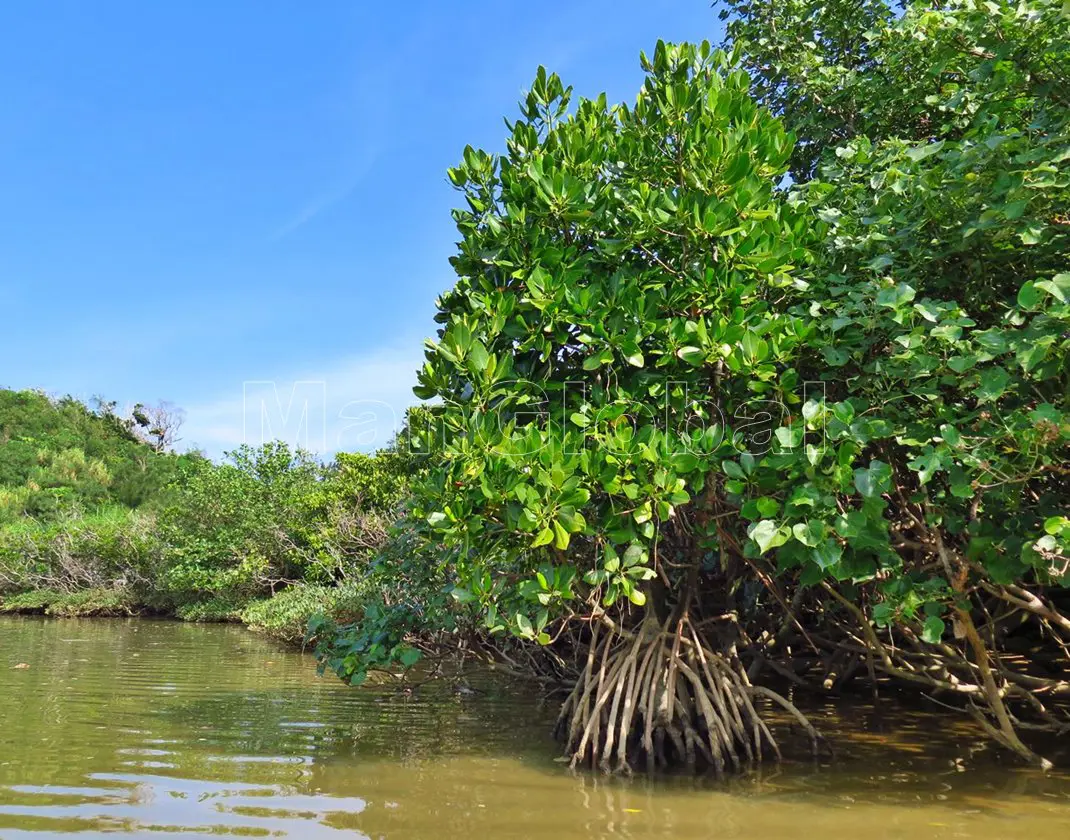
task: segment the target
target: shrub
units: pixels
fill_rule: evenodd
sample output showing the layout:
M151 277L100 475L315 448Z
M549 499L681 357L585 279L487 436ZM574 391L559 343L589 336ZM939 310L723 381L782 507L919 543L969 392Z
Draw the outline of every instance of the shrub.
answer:
M250 602L240 613L241 620L252 629L288 643L299 643L305 638L311 620L318 615L330 616L343 621L361 615L367 587L350 582L337 587L329 587L311 584L298 584L280 591L271 597Z
M0 590L53 589L68 591L82 588L99 589L115 589L128 588L132 591L149 591L159 574L162 561L162 549L153 515L112 507L90 515L74 516L48 524L27 518L0 528Z

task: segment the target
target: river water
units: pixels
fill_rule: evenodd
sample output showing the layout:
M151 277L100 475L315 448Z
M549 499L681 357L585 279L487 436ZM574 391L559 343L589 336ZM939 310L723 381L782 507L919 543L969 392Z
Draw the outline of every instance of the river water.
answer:
M879 720L860 702L811 709L815 721L836 744L837 756L817 764L802 759L723 783L708 779L612 779L568 772L548 734L553 712L528 691L472 677L473 693L458 694L447 682L429 684L408 695L387 684L349 689L330 677L318 678L311 658L279 647L239 627L138 620L59 620L4 618L0 620L0 838L233 835L242 837L349 838L453 840L635 838L780 840L784 838L1026 838L1040 840L1070 839L1070 775L1038 773L1004 761L956 715L885 710Z

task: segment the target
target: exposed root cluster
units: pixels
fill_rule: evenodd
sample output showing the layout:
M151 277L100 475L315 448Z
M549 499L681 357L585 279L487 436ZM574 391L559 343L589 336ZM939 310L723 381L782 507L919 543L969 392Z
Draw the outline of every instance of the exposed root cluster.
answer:
M789 701L767 688L752 685L734 657L712 651L686 616L670 626L648 619L635 634L616 628L594 629L582 675L562 707L557 730L565 742L574 766L585 762L606 772L630 772L634 765L653 769L682 764L693 770L711 767L719 775L760 762L767 754L780 758L778 743L754 706L754 697L763 696L788 710L809 734L817 750L818 735L806 719Z

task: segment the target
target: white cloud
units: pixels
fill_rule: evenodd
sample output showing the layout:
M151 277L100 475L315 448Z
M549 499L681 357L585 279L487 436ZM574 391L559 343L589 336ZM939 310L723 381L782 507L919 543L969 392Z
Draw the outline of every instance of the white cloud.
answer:
M274 438L328 457L336 451L373 450L386 444L403 423L405 409L419 401L412 393L417 371L423 361L420 342L414 341L402 349L386 349L339 361L319 371L266 373L238 382L211 401L189 407L182 432L183 446L200 448L214 459L244 443L258 445Z

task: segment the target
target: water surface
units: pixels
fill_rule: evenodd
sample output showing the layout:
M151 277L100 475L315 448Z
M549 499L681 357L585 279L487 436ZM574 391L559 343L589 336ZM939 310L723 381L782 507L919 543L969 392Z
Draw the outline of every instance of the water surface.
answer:
M617 780L568 772L547 733L554 711L525 689L472 676L473 694L458 694L446 683L429 684L408 695L387 684L350 689L330 677L317 678L311 657L280 648L240 627L137 620L63 620L0 618L0 838L170 837L423 838L450 840L637 838L780 840L784 838L1025 838L1043 840L1070 839L1070 775L1046 775L1001 760L966 722L950 715L886 710L879 719L857 701L810 710L837 747L835 760L796 761L724 783L693 779Z

